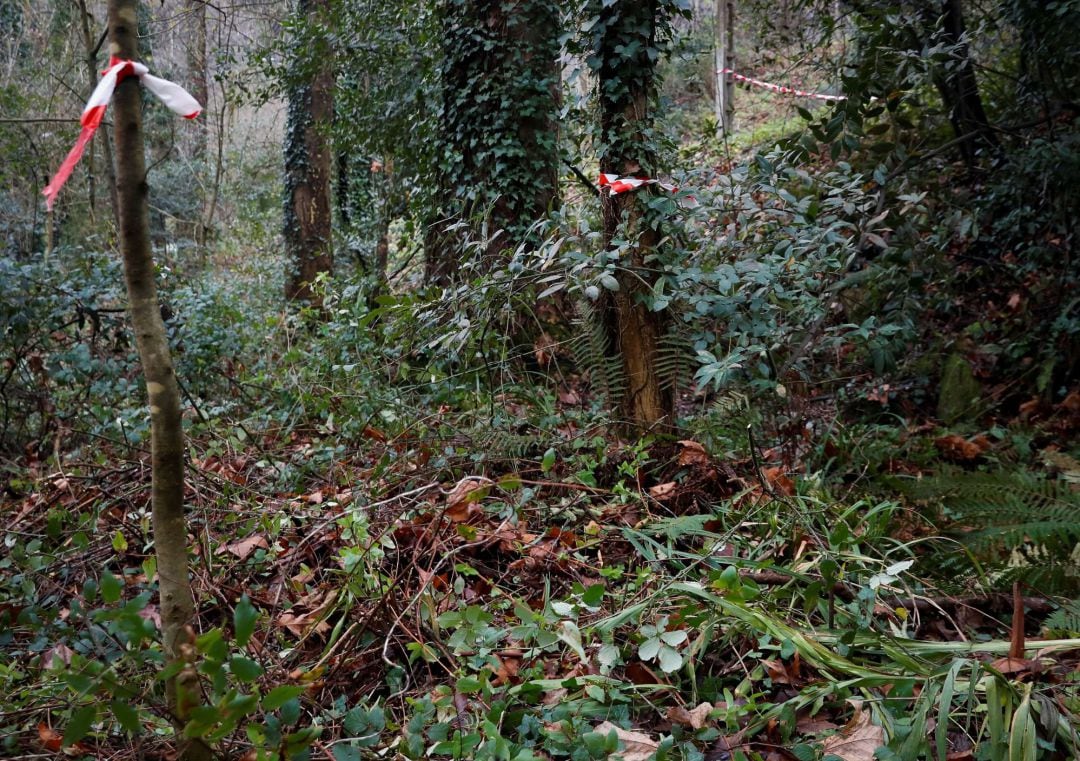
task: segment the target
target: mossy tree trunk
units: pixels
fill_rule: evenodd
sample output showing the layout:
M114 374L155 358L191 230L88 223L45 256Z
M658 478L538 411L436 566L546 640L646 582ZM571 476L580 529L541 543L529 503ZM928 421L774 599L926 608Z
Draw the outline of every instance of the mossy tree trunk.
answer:
M605 291L604 313L611 347L621 359L627 386L622 400L623 413L630 425L638 431L669 428L674 422L674 399L672 389L664 384L656 368L660 344L667 327L666 313L651 310L650 293L657 276L651 262L661 235L656 222L647 216L640 191L615 195L601 193L605 248L611 248L616 239L628 240L617 270L618 291ZM605 150L601 158L601 172L627 176L656 176L656 151L652 141L652 121L649 111L656 87L657 33L657 3L649 0L627 0L599 9L603 29L596 51L600 59L598 83L601 109L601 137Z
M151 420L152 500L153 539L157 563L162 633L167 661L184 660L182 651L189 638L186 629L194 624L194 605L188 576L186 523L184 513L184 440L179 392L159 304L150 241L141 91L137 78L129 77L119 83L113 99L114 132L120 243L129 302L128 306L147 389ZM137 0L108 0L110 54L121 59L137 60ZM191 708L199 703L197 676L189 666L167 682L169 706L178 730L182 727ZM192 741L179 748L179 758L190 761L213 758L211 751L199 741Z
M297 52L295 59L300 67L314 69L310 73L298 71L288 87L288 105L284 147L285 175L284 237L287 256L286 299L312 302L316 298L311 286L321 273L331 273L333 268L331 179L332 175L332 152L330 144L330 129L333 117L333 76L329 67ZM298 15L314 23L325 11L327 0L298 0L296 10Z
M439 10L443 34L443 60L441 71L442 105L439 120L440 143L438 200L441 207L438 221L430 226L426 247L428 280L446 281L457 267L461 237L450 230L458 220L469 220L469 234L479 236L483 226L474 223L484 214L488 242L483 252L488 266L499 263L501 253L526 241L530 225L543 217L558 200L558 133L560 8L554 0L442 0Z

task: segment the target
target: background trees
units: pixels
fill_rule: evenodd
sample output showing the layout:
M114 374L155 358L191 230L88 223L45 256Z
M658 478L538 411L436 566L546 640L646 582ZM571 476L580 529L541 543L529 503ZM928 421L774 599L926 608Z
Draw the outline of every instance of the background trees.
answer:
M290 49L292 64L289 68L288 107L284 141L285 172L284 239L289 259L285 293L288 299L312 300L312 287L320 273L331 273L333 260L333 244L331 234L331 177L332 149L329 143L329 132L333 118L333 75L330 53L317 29L326 16L327 4L314 0L299 0L296 6L297 37Z
M660 171L653 112L657 87L657 65L664 51L678 5L649 2L609 4L595 3L589 6L592 43L590 56L596 76L600 115L600 172L628 177L655 177ZM626 385L623 406L627 418L640 429L670 424L674 414L673 388L662 383L658 365L660 347L666 328L667 316L650 297L657 280L658 246L661 234L658 214L648 212L646 203L635 193L601 193L604 245L619 262L615 286L605 297L603 315L610 345L622 362Z
M610 756L820 758L859 746L868 758L1066 759L1076 755L1076 671L1080 325L1076 272L1080 2L741 0L735 32L740 78L734 129L717 131L714 0L515 2L352 0L223 6L164 0L136 19L156 72L210 94L206 141L147 103L140 150L124 108L111 116L119 151L86 157L47 223L38 187L69 146L92 72L104 62L102 4L2 4L0 250L0 541L0 753L165 757L186 741L229 758L606 758ZM157 540L162 480L187 504L188 533ZM150 199L153 263L130 246L131 209ZM190 543L195 620L176 606L183 544ZM140 354L153 381L157 413L145 409ZM170 701L166 683L190 679L190 702ZM115 208L106 177L112 162L122 183ZM615 193L600 171L641 185ZM118 249L139 278L127 294ZM185 440L161 447L159 420Z

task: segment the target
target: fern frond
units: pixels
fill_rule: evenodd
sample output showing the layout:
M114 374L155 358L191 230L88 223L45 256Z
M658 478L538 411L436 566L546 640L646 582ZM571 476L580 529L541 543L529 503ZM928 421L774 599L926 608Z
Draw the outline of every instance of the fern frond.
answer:
M693 377L697 364L695 351L692 343L684 332L680 330L678 325L672 325L661 340L657 350L656 371L664 388L677 392L679 388L688 384Z
M1071 638L1080 636L1080 599L1073 599L1066 602L1045 620L1044 626L1050 633L1052 637Z
M1016 472L982 473L947 472L912 483L906 490L910 498L938 503L945 508L947 516L961 523L988 523L999 526L1012 524L1043 522L1058 524L1070 524L1076 535L1080 538L1080 496L1071 491L1067 484L1040 478L1028 473Z
M625 386L625 378L620 359L612 353L602 315L589 302L584 302L578 307L577 335L569 344L576 365L583 373L587 373L593 389L604 394L612 406L617 406L621 401Z
M904 489L910 498L938 505L954 524L957 537L980 560L998 571L993 576L1000 585L1018 579L1040 591L1070 593L1080 588L1080 564L1076 555L1077 544L1080 540L1080 497L1064 482L1045 479L1023 472L973 473L950 471L909 484Z
M741 415L750 411L749 396L746 394L734 389L725 389L718 392L713 402L713 407L714 413L723 418L731 418Z

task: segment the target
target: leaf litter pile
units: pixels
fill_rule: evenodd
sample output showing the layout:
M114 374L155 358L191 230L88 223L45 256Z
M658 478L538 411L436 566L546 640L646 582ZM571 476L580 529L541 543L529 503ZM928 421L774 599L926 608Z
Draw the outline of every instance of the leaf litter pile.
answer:
M462 458L433 467L428 446L397 444L372 429L365 450L301 493L278 490L281 463L307 458L311 443L298 436L282 451L208 454L190 464L187 494L199 621L191 636L190 661L203 677L205 713L196 713L197 730L222 758L556 758L843 759L1063 759L1080 757L1077 731L1079 640L1042 624L1055 605L1029 588L990 589L934 577L922 559L934 532L913 510L893 502L841 504L800 491L780 467L716 461L694 440L640 448L606 442L606 451L587 459L553 447L540 459ZM108 468L88 465L61 473L39 471L23 495L6 497L0 631L5 699L0 730L5 754L171 759L174 745L155 673L161 667L145 456Z

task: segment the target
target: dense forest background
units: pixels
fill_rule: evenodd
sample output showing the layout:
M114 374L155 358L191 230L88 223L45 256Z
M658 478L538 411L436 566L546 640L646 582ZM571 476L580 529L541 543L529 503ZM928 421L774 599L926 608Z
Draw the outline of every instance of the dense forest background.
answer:
M1050 761L1080 757L1080 269L1074 259L1080 227L1080 0L297 0L226 4L188 0L0 0L0 478L0 757L361 760L366 758ZM136 59L204 104L197 119L180 119L128 77L54 204L41 195L80 131L79 115L113 56Z

